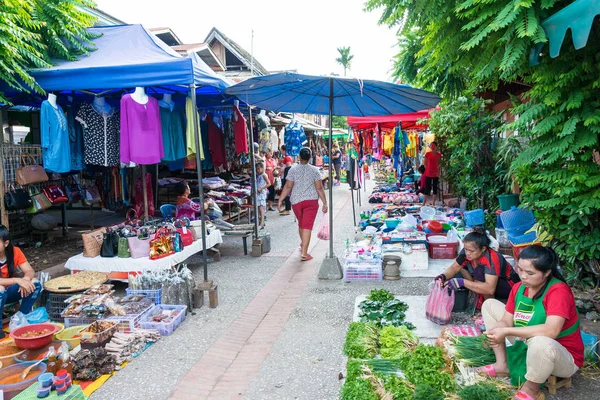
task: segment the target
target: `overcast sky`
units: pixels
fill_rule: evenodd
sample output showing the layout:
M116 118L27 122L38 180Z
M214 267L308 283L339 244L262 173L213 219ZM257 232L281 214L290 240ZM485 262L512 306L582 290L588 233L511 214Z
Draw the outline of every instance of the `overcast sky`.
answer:
M229 0L95 0L99 9L127 23L141 23L147 28L169 26L184 43L202 42L212 27L216 27L248 51L251 52L251 36L254 29L254 57L269 71L295 69L302 73L320 75L335 73L343 75L343 68L335 62L338 47L349 46L354 57L348 76L369 79L390 80L393 58L397 51L395 31L377 24L379 12L363 12L365 0L259 0L251 1Z

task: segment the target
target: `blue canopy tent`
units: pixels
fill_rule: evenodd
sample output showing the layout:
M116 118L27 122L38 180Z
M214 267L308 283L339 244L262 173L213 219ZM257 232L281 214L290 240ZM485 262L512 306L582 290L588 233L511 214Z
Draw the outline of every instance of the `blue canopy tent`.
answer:
M231 84L227 79L215 74L195 53L187 57L179 55L141 25L121 25L114 26L90 28L90 32L102 35L94 40L95 50L88 55L79 57L78 61L57 61L54 66L44 69L34 69L29 72L39 85L47 92L58 94L97 96L104 95L127 88L140 87L152 87L153 91L158 93L189 92L195 105L199 96L207 96L212 98L223 93ZM0 88L12 101L22 95L20 90L10 87L4 82L0 82ZM197 152L196 158L201 200L203 202L201 157ZM204 278L207 279L207 256L204 250ZM41 97L33 98L29 96L29 103L41 103ZM195 132L196 147L200 149L199 140L199 132ZM204 233L204 209L201 207L202 228ZM146 191L144 187L143 191L146 211L147 209ZM202 235L203 247L206 248L206 237ZM194 120L198 116L194 112ZM197 128L197 121L193 124Z
M436 107L440 98L435 94L406 85L401 85L378 81L337 77L313 76L286 72L265 76L255 77L235 85L225 91L226 94L233 95L248 104L275 111L279 111L329 115L329 154L332 154L332 116L373 116L403 114ZM333 213L329 212L330 243L328 257L324 260L318 278L327 279L338 279L342 277L341 268L333 250ZM333 194L332 158L329 156L329 205L332 206Z

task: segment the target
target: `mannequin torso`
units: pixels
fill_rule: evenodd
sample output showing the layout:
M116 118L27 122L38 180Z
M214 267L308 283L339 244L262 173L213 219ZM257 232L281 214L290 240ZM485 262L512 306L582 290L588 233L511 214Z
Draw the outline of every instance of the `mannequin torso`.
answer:
M175 104L172 99L172 95L170 94L164 94L162 99L159 103L159 106L164 108L168 108L172 111L173 111Z
M131 92L131 97L136 103L143 104L147 104L149 100L144 87L136 87L134 92L132 94Z
M101 113L108 113L113 109L110 105L106 103L106 101L104 97L95 97L93 102L93 106L95 110Z
M57 102L57 97L55 94L51 93L49 93L48 96L48 101L55 109L58 107Z

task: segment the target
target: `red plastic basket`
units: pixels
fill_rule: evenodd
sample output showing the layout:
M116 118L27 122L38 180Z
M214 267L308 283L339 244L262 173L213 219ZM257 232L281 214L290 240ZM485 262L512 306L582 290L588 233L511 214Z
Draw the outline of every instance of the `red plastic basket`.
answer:
M520 252L527 247L533 245L541 245L541 243L539 242L532 242L528 243L520 244L516 245L511 243L512 248L513 256L516 261L518 261Z
M458 245L458 242L450 243L436 243L428 242L429 250L429 255L431 259L452 259L456 258L457 249Z

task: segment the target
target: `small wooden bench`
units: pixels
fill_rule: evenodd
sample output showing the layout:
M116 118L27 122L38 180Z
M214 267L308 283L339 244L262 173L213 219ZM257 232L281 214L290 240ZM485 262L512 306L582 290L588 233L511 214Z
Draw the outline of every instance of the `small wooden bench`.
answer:
M242 238L243 244L244 255L248 255L248 253L247 238L252 236L253 232L253 230L234 230L230 231L222 231L222 235L225 237L237 237Z
M546 382L546 386L548 390L551 395L555 395L558 389L562 387L571 388L572 386L572 377L566 378L561 378L554 376L550 376Z

